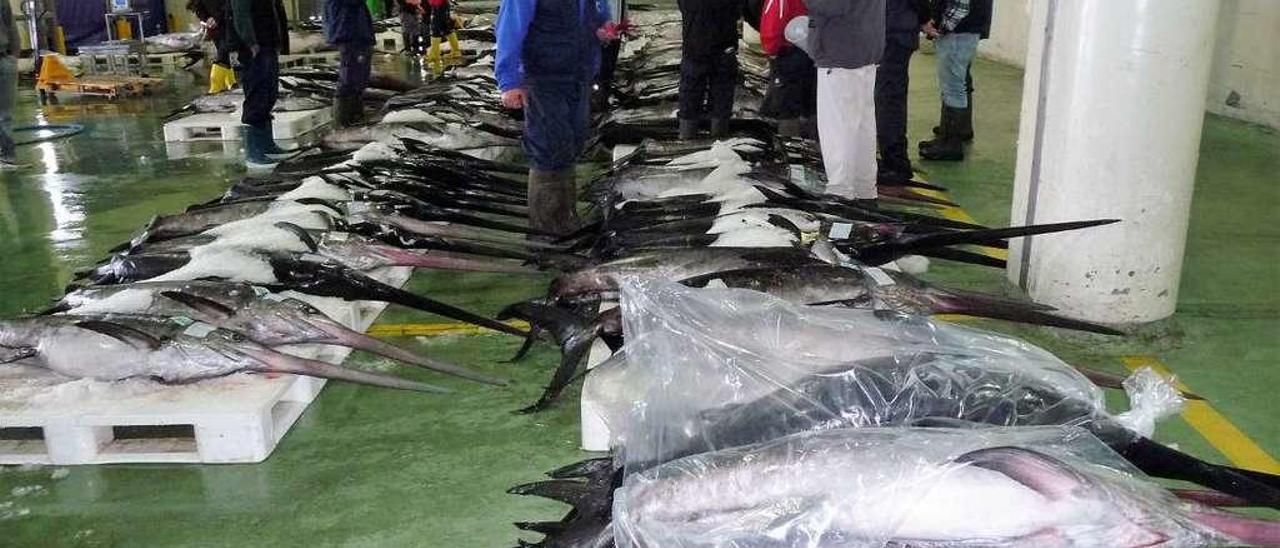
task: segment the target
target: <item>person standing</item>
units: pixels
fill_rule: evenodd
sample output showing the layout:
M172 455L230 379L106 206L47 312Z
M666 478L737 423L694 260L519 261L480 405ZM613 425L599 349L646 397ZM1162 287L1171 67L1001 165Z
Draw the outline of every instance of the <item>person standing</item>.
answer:
M10 2L0 2L0 170L21 168L16 162L16 146L12 129L12 111L16 102L18 74L17 69L17 62L20 51L20 40Z
M739 67L737 58L741 9L741 0L677 0L682 20L681 73L679 87L679 138L690 139L695 136L703 119L709 119L711 137L720 137L727 133L733 107Z
M785 28L791 20L807 13L803 0L767 0L763 5L760 17L760 36L762 48L766 54L771 56L773 87L773 106L777 123L778 135L812 137L811 123L816 110L816 96L817 72L812 60L804 50L788 42L785 37Z
M252 170L273 168L276 161L291 153L278 147L274 141L271 113L278 98L279 55L288 52L288 37L286 16L281 0L229 0L227 18L232 24L227 36L228 46L237 55L241 69L242 86L245 97L242 107L242 123L245 127L246 166Z
M909 67L912 55L918 48L921 29L929 19L929 8L925 0L886 0L886 36L885 49L877 71L875 87L875 97L877 140L879 149L878 181L900 182L911 179L914 174L908 154L907 127L908 111Z
M428 26L431 35L428 57L434 76L438 78L443 75L445 63L441 53L442 42L447 39L450 45L450 51L448 57L449 64L456 65L460 63L462 58L461 50L450 8L449 0L428 0L429 8L427 12Z
M874 94L877 64L883 54L886 37L885 24L885 0L806 0L810 18L809 47L818 70L817 89L817 108L820 145L827 176L826 192L859 201L865 206L873 206L877 197L876 128Z
M186 5L187 9L196 15L205 30L207 39L213 43L215 50L215 55L210 67L210 85L208 93L213 94L231 89L236 83L235 74L231 67L230 52L227 47L223 22L226 12L225 0L191 0Z
M324 25L327 42L339 48L339 66L334 115L336 124L341 127L348 127L355 124L363 117L362 106L362 93L368 85L371 73L371 60L375 39L372 18L367 4L361 0L326 0L325 5Z
M972 81L970 69L979 41L989 36L993 10L993 0L936 0L930 19L923 29L924 33L934 41L937 52L937 72L942 104L939 126L935 130L936 138L919 143L919 154L924 159L942 161L962 161L965 155L964 143L973 139L972 111Z
M397 0L398 15L401 22L404 51L411 54L419 55L425 52L422 46L421 21L423 14L423 9L421 5L421 0Z
M609 7L601 0L505 0L501 6L496 24L497 45L495 75L505 108L525 110L523 145L529 163L528 206L530 228L563 236L576 229L576 178L574 166L584 147L588 130L591 88L598 69L601 41L616 39L616 26L609 24Z

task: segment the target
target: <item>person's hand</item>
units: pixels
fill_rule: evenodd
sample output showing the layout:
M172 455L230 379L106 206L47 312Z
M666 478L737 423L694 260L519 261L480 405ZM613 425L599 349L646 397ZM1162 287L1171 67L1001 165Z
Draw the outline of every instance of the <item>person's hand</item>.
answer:
M209 17L204 23L206 27L211 30L216 29L218 25L217 21L214 17Z
M937 28L934 21L930 19L926 24L922 26L922 31L928 38L933 39L938 37L942 34Z
M252 56L255 58L260 54L261 48L256 44L249 46L249 50Z
M610 42L619 39L619 28L617 24L611 21L608 21L598 29L597 28L596 34L599 40L603 42Z
M526 91L522 88L516 88L501 93L501 103L505 108L513 110L519 110L523 108L526 102Z

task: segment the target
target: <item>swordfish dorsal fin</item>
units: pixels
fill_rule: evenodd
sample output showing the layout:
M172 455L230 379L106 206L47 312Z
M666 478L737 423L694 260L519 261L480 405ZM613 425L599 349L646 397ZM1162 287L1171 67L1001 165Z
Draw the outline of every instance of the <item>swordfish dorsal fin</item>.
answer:
M76 327L100 333L121 341L139 350L156 350L162 345L161 340L137 329L122 325L105 321L89 320L75 323Z
M236 311L213 300L180 291L163 291L159 294L164 297L175 301L202 314L220 319L225 319L234 315Z

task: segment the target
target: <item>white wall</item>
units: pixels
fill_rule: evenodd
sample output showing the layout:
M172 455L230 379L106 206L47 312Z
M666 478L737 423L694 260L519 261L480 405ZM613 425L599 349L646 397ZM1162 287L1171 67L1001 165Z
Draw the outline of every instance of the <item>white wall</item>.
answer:
M1280 41L1276 35L1280 30L1280 0L1221 0L1222 5L1216 25L1217 33L1207 106L1210 112L1280 128ZM983 42L980 49L983 56L1023 67L1025 60L1031 0L996 0L991 39ZM1066 0L1071 1L1137 1L1133 0ZM1233 91L1239 98L1232 98Z

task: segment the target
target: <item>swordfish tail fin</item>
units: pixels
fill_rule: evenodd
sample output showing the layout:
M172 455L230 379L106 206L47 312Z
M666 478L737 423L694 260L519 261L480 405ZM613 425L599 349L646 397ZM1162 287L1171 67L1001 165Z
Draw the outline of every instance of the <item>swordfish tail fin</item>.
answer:
M600 319L587 318L572 311L532 301L510 305L499 314L498 318L518 318L529 322L534 328L549 331L561 347L561 360L544 392L535 403L518 411L520 413L531 413L541 411L549 407L559 397L560 393L572 383L600 330Z

